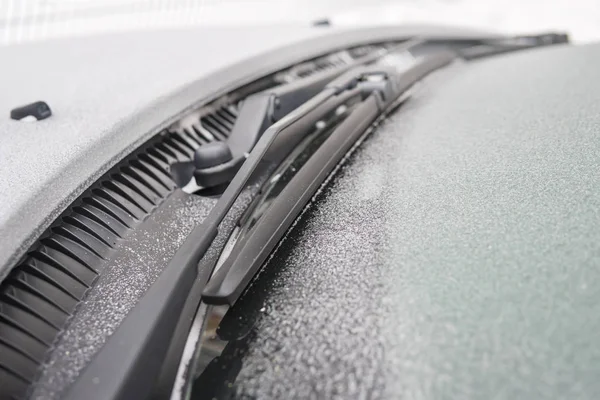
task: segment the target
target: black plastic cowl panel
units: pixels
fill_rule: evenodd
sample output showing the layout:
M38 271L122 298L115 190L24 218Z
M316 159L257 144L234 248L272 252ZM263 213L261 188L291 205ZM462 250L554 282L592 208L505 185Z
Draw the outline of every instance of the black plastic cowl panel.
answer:
M0 399L24 398L30 385L34 382L48 353L80 303L85 299L86 293L95 283L102 272L108 258L115 253L119 242L169 197L177 187L169 171L173 163L191 161L196 147L211 141L196 130L176 132L164 131L147 144L120 163L84 193L75 203L64 212L0 285ZM222 136L215 135L214 141L226 137L227 127L221 127ZM236 117L233 113L227 116L234 122Z

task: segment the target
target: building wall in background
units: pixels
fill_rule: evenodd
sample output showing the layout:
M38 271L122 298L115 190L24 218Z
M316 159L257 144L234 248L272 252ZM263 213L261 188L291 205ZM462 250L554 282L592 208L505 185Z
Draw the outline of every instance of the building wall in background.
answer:
M509 33L525 33L552 30L568 30L576 41L590 41L600 39L600 2L593 0L554 0L549 2L533 0L309 0L0 0L0 46L67 36L85 35L101 32L115 32L127 30L170 29L202 25L278 24L295 22L308 23L313 20L328 17L336 24L347 25L384 23L389 24L412 23L434 23L456 25L487 29Z

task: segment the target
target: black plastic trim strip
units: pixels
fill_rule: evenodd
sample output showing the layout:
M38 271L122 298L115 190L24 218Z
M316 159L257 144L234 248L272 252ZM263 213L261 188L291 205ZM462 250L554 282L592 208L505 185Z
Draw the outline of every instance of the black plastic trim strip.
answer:
M154 387L151 385L160 370L172 337L174 327L178 322L181 310L185 304L187 295L197 278L197 266L200 259L209 247L217 232L213 230L209 236L199 226L191 233L160 276L114 334L66 395L64 399L120 399L147 398Z

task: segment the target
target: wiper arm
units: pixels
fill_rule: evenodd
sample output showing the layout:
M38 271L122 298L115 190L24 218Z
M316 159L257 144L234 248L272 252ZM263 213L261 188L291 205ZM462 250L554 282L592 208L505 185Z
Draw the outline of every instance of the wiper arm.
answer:
M229 182L237 172L246 158L267 128L280 120L294 110L318 94L333 80L347 71L374 61L384 54L375 53L364 56L345 66L317 73L309 77L248 96L244 101L236 121L226 142L214 142L198 148L195 153L194 160L196 168L193 174L197 184L205 188L218 186ZM407 51L426 42L422 39L410 39L385 52L396 52Z
M453 58L452 53L439 53L421 61L403 73L392 72L376 67L367 67L349 72L328 85L323 92L277 124L269 128L246 164L230 185L229 190L238 192L246 183L258 161L270 155L285 154L279 147L285 145L293 148L301 137L300 132L305 132L326 114L358 94L365 98L341 123L298 172L272 203L252 229L252 234L236 245L231 254L207 284L203 293L204 302L211 304L234 304L284 234L308 202L316 190L352 146L375 120L381 114L403 93L416 82L431 72L449 63Z

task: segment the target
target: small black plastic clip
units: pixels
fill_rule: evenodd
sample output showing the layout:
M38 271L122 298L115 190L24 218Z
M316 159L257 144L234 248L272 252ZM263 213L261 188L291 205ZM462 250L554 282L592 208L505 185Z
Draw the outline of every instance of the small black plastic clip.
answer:
M20 120L27 117L32 116L38 120L42 120L47 118L51 116L52 112L50 108L46 102L42 101L38 101L30 104L15 108L11 111L10 115L11 119L16 120Z
M313 21L312 25L318 27L329 27L332 25L330 20L327 18L321 18L323 19L318 19L314 21Z

